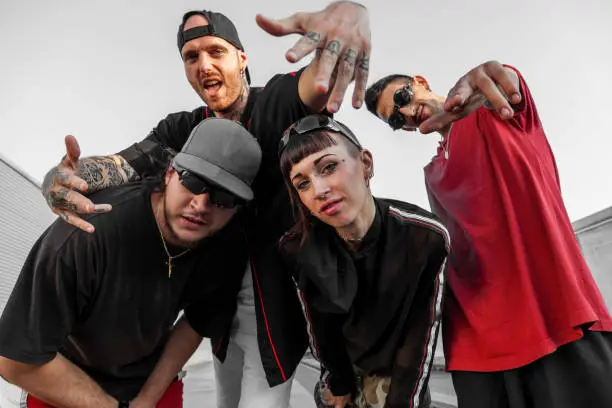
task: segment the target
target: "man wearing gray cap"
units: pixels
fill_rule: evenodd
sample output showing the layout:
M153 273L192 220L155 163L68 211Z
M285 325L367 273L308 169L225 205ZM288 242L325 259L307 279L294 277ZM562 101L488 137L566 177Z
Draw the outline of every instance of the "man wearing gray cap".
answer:
M212 118L203 121L194 128L182 149L166 169L162 178L108 189L90 196L94 202L112 202L113 212L103 216L93 214L86 218L96 229L96 234L89 234L60 220L56 221L39 239L31 250L0 320L0 375L28 392L24 398L27 407L127 407L143 386L173 341L189 342L192 353L203 337L221 336L229 330L236 307L236 295L239 290L247 257L246 242L240 207L254 197L250 186L260 166L261 150L255 138L241 125L225 119ZM182 384L177 378L165 391L157 407L182 407ZM185 315L174 324L181 310Z

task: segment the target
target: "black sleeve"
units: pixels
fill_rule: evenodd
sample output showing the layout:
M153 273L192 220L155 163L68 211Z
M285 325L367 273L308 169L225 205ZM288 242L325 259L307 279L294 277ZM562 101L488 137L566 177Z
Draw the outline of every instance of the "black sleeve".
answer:
M158 124L143 141L134 144L118 153L121 156L131 165L142 178L159 175L172 157L180 150L188 138L191 131L196 124L203 119L203 108L199 108L191 112L179 112L168 115L165 119L161 120Z
M255 220L259 238L266 243L275 242L295 223L287 191L280 171L278 151L278 145L284 131L293 123L311 113L299 98L298 84L304 68L296 72L275 75L265 86L259 95L255 104L247 126L249 130L258 140L262 149L262 160L259 172L253 184L256 196L253 204L260 216ZM274 223L268 222L272 218L276 219Z
M36 243L30 252L0 319L0 355L12 360L28 364L43 364L52 360L77 321L86 311L94 279L79 274L71 256L66 256L72 251L56 250L53 245L53 240L64 234L59 230L75 229L62 221L56 221ZM93 268L93 264L84 258L87 251L84 249L77 255L81 257L81 265ZM70 247L69 243L63 247Z
M309 307L308 303L304 300L304 308L309 327L308 327L311 337L311 347L314 355L320 362L322 366L321 379L330 390L334 396L342 396L353 392L355 385L355 377L351 361L346 348L343 331L343 326L347 316L342 314L322 313L315 308Z
M268 155L273 158L274 165L278 168L278 144L284 131L292 124L298 120L312 113L300 99L298 86L300 78L306 68L305 67L295 72L275 75L264 87L251 116L253 121L248 125L251 132L259 139L264 155Z
M441 316L445 277L447 249L447 243L441 233L432 233L430 242L428 246L430 251L427 261L420 278L417 290L413 299L405 326L405 335L395 355L395 362L392 370L390 387L385 406L387 408L404 408L420 406L427 392L429 376L433 362L435 348L438 336Z

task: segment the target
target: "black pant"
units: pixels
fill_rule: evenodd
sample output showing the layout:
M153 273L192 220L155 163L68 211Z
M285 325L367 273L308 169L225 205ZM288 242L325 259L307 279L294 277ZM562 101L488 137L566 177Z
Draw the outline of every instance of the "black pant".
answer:
M460 408L605 408L612 407L612 333L592 332L585 330L584 337L578 340L560 347L553 353L523 367L511 370L498 372L473 372L457 371L451 373Z

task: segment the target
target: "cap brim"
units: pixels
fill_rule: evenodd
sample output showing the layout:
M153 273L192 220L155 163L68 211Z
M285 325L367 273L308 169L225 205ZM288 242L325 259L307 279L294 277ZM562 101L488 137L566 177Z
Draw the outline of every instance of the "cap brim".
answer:
M181 152L176 155L174 161L177 165L194 173L216 184L243 199L249 201L253 199L253 192L249 185L245 183L237 177L219 167L196 156Z

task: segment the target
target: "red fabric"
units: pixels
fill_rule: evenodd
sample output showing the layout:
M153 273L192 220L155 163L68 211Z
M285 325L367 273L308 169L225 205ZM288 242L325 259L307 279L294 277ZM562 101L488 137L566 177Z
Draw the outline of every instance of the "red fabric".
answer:
M583 332L577 326L592 323L591 330L612 332L612 321L583 257L562 200L556 164L527 85L519 73L523 102L511 120L504 121L493 111L482 108L454 124L447 140L438 150L438 154L425 169L426 184L433 212L441 218L450 232L452 249L448 273L449 286L443 324L447 370L486 371L501 371L523 366L554 351L557 347L580 338Z
M182 408L183 404L183 382L179 380L171 383L162 398L155 407L159 408ZM29 408L54 408L54 407L43 402L28 394L26 406Z

